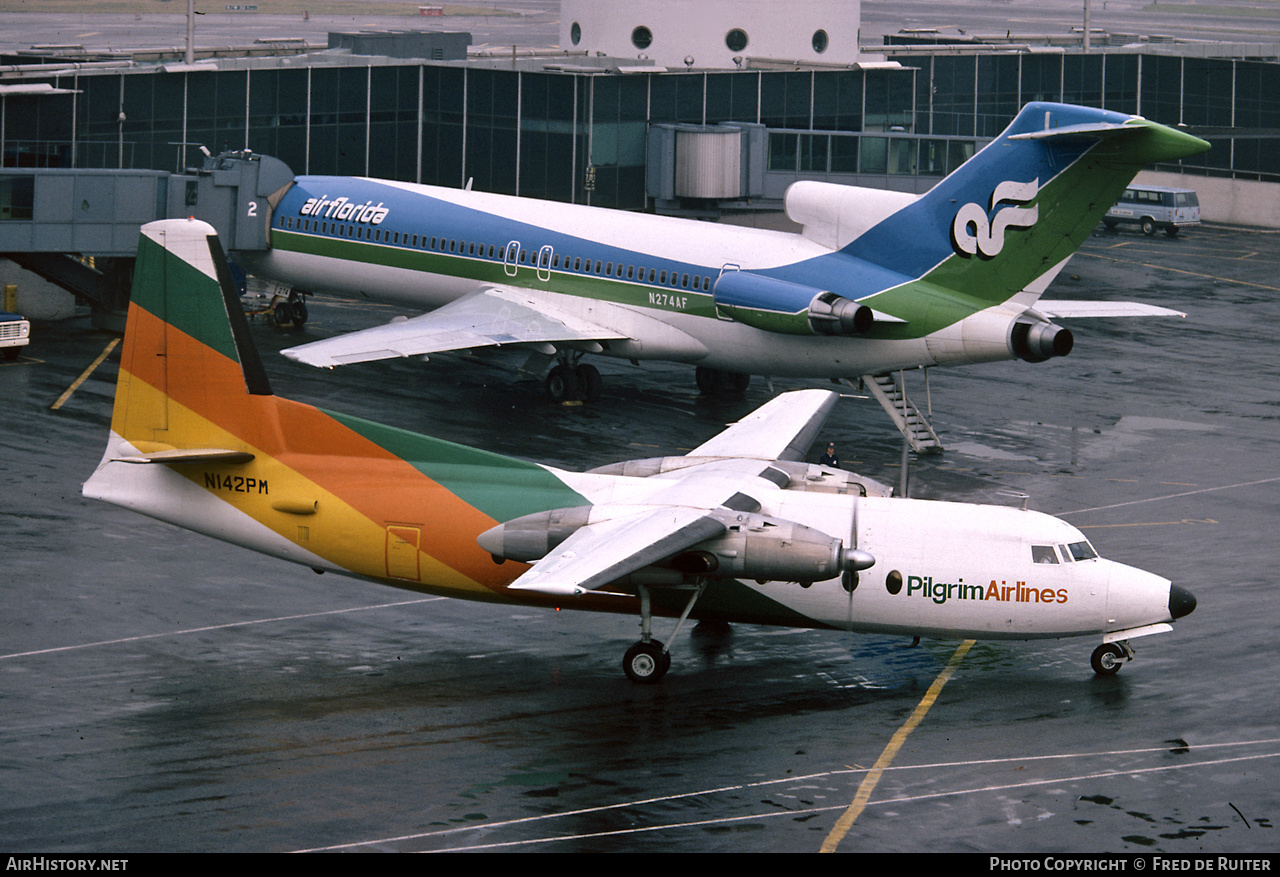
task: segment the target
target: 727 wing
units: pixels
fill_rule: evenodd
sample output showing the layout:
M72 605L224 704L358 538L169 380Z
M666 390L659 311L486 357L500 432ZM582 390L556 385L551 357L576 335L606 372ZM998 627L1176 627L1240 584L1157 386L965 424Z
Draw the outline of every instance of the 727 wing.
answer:
M625 335L593 323L524 290L505 286L490 286L464 296L431 312L409 319L399 319L387 324L293 347L282 351L285 356L308 365L325 367L467 349L530 343L582 342L623 339Z

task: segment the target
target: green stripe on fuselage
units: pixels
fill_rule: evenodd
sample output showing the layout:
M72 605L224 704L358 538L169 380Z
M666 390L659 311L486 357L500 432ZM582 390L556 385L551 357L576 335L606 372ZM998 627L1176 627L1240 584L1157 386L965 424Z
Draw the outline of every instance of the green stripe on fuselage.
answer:
M497 521L504 521L527 514L550 509L588 505L588 500L570 488L543 467L496 453L469 447L330 411L324 411L332 418L410 465L472 506Z
M715 318L715 307L711 294L668 284L650 284L558 269L540 269L530 264L517 265L515 277L506 273L507 266L501 260L457 253L448 253L380 243L335 238L319 234L273 229L273 246L280 250L475 281L479 284L491 284L547 291L666 312L674 311ZM638 257L636 264L644 268L659 268L660 259L654 258L645 263ZM679 304L671 304L670 299L683 299ZM655 302L654 295L667 297ZM549 279L539 279L539 272Z

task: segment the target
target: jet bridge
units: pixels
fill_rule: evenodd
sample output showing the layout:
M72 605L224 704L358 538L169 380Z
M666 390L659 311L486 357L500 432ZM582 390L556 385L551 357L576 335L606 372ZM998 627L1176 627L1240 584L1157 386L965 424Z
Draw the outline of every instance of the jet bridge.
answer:
M100 325L117 324L127 305L139 227L156 219L194 217L213 224L228 250L266 250L272 195L283 190L293 179L293 171L278 159L245 151L207 157L202 167L179 174L159 171L33 168L0 168L0 255L89 302Z

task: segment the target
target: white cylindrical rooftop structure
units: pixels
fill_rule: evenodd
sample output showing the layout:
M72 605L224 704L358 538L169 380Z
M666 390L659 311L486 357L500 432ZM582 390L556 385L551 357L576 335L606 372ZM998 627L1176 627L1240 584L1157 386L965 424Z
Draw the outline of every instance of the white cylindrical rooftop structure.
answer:
M644 59L669 68L713 68L732 69L749 65L751 58L785 62L849 64L859 61L860 0L707 0L561 0L560 48L620 58Z

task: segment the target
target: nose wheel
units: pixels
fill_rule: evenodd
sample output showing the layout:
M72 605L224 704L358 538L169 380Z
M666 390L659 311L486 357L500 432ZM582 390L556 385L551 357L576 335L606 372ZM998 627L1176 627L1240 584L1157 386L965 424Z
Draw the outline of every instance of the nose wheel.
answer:
M1134 657L1134 652L1127 642L1104 643L1095 649L1091 657L1091 664L1095 673L1100 676L1114 676L1122 666Z

